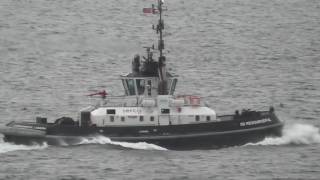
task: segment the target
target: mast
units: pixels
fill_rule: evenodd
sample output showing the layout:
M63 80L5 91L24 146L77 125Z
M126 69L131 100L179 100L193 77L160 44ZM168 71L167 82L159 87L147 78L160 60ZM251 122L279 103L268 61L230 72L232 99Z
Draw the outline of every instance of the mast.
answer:
M143 57L145 60L141 68L140 68L142 73L146 75L158 75L159 79L158 86L158 94L161 95L167 95L168 93L167 77L166 62L166 58L163 53L164 47L163 33L164 27L164 23L162 15L163 15L163 11L167 9L163 9L163 0L157 0L157 5L156 7L153 3L151 8L145 8L143 9L143 13L147 13L158 14L159 16L158 23L155 28L154 24L152 27L156 32L156 34L159 34L158 38L158 45L157 49L159 53L158 61L154 61L152 57L153 53L149 50L151 49L155 49L153 44L151 47L145 47L147 50L147 57ZM137 59L136 61L134 70L135 69L139 69L139 64Z
M164 24L162 18L162 6L163 2L160 0L158 0L158 7L159 15L159 19L157 27L157 34L159 31L159 37L158 48L160 53L160 57L164 56L163 55L163 52L162 52L164 48L163 32L162 31L164 28Z
M159 83L158 92L160 95L164 95L168 94L167 83L167 79L166 62L166 58L163 54L164 46L163 34L164 26L164 22L162 17L163 7L163 0L158 0L158 5L157 9L158 9L159 18L156 30L159 34L158 47L159 52L158 65Z

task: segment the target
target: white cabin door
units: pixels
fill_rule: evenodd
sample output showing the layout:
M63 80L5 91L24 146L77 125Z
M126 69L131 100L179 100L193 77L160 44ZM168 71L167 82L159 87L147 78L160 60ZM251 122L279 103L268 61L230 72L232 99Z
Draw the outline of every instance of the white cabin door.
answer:
M159 120L158 118L159 124L160 125L170 125L170 116L168 115L159 115Z

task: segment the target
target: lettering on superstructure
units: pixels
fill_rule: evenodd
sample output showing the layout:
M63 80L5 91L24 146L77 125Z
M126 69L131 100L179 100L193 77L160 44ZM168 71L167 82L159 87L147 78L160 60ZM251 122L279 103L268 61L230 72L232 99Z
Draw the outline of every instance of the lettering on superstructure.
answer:
M124 115L125 114L130 113L138 114L142 114L142 110L137 108L126 108L124 109L123 110Z

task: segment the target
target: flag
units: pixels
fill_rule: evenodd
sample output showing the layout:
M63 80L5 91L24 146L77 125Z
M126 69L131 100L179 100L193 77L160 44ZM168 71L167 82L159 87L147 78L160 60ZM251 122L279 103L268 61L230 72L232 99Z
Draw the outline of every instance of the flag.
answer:
M153 8L143 8L143 13L149 13L156 14L157 12L157 10Z
M151 8L143 8L143 13L153 13L153 9Z

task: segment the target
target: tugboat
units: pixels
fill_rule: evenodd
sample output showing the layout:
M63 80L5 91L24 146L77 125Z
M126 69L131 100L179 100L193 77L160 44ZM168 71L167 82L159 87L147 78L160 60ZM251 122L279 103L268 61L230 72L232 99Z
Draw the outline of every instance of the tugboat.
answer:
M172 74L167 71L166 62L166 58L163 51L165 47L163 36L164 26L163 13L164 9L162 0L157 0L157 5L152 5L152 7L143 9L144 13L158 14L159 18L157 25L153 27L159 37L157 49L153 46L146 49L146 57L140 58L140 55L135 55L132 62L132 72L126 75L120 76L125 92L125 96L110 96L104 91L93 94L89 96L97 95L101 96L101 100L98 105L90 106L81 110L77 120L67 117L60 118L51 123L45 118L41 117L37 117L35 122L19 122L13 121L1 127L0 128L0 133L4 134L5 141L26 144L37 142L44 142L54 145L58 145L62 142L71 143L79 141L84 137L104 136L109 138L113 141L138 142L143 142L152 143L170 149L198 149L217 148L230 146L241 145L251 142L257 142L262 140L268 136L280 136L284 124L277 117L273 107L266 111L236 110L234 114L226 115L217 115L214 110L204 105L200 97L192 95L175 95L174 93L178 80L178 76ZM153 58L153 52L158 51L158 58Z

